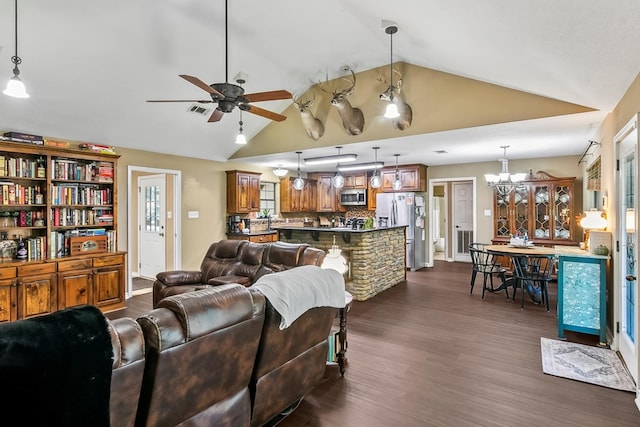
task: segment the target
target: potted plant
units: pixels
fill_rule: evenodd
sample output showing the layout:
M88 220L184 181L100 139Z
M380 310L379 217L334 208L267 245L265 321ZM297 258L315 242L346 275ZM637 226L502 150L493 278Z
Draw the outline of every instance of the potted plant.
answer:
M270 214L270 209L266 208L261 211L261 217L264 218L269 218Z

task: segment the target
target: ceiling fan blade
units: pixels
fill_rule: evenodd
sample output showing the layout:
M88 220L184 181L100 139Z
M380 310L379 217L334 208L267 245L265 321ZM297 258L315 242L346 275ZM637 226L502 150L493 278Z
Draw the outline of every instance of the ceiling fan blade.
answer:
M220 120L224 115L224 111L223 113L220 109L216 108L208 120L208 122L216 122Z
M146 102L156 103L165 102L186 102L205 103L211 103L214 101L210 100L147 100Z
M287 117L283 115L270 111L251 105L245 104L248 112L279 122L284 121Z
M224 99L224 95L213 88L198 78L193 76L185 75L179 75L179 76L209 93L217 96Z
M243 95L251 102L255 102L275 100L292 99L292 94L285 90L277 90L275 91L261 92L257 93L247 94Z

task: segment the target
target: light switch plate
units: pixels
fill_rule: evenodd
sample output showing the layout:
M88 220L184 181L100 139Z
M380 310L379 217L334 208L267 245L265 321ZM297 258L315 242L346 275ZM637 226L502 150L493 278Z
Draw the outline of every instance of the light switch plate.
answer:
M484 212L484 216L491 216L492 212L490 209L485 209Z
M188 211L188 218L191 219L199 218L199 211Z

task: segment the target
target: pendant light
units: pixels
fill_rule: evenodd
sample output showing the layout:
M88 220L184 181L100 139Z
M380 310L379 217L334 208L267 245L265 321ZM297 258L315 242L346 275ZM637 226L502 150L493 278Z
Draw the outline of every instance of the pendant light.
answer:
M344 184L344 178L341 174L340 170L338 169L335 176L332 178L333 187L339 189L343 188ZM340 155L340 151L342 147L338 146L339 147L336 147L338 151L338 158ZM338 162L337 167L341 166Z
M394 154L396 161L395 179L394 180L392 186L393 189L397 191L401 190L402 186L402 182L400 178L400 176L398 164L398 158L401 154Z
M29 98L29 95L26 91L24 84L19 77L20 72L18 66L22 61L18 54L18 44L17 15L18 17L17 8L17 0L15 0L15 55L10 59L14 65L13 72L13 77L9 81L6 88L3 92L6 95L18 98Z
M241 145L246 145L247 143L246 137L243 133L243 132L242 109L239 109L240 113L239 128L239 132L237 136L236 135L235 143Z
M293 183L293 185L294 189L299 191L303 189L304 185L304 181L300 176L300 155L303 153L299 151L297 152L296 152L298 160L297 161L297 176Z
M382 181L379 173L378 168L374 168L373 174L370 180L370 186L373 188L380 188L382 184ZM375 164L377 164L377 152L379 148L380 147L373 147L374 153Z
M389 99L389 103L386 108L384 115L385 118L398 118L400 115L397 106L394 101L394 90L395 88L393 84L393 36L398 30L398 25L390 25L385 28L385 32L390 35L390 74Z

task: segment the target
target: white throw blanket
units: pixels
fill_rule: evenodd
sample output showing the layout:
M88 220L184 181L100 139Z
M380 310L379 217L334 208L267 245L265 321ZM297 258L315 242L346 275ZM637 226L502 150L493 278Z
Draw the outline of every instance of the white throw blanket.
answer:
M345 282L343 276L335 270L327 269L308 265L310 266L302 266L276 273L264 275L257 280L252 286L260 291L269 301L273 307L281 316L280 330L288 327L300 316L310 309L316 307L327 307L343 308L345 304Z

